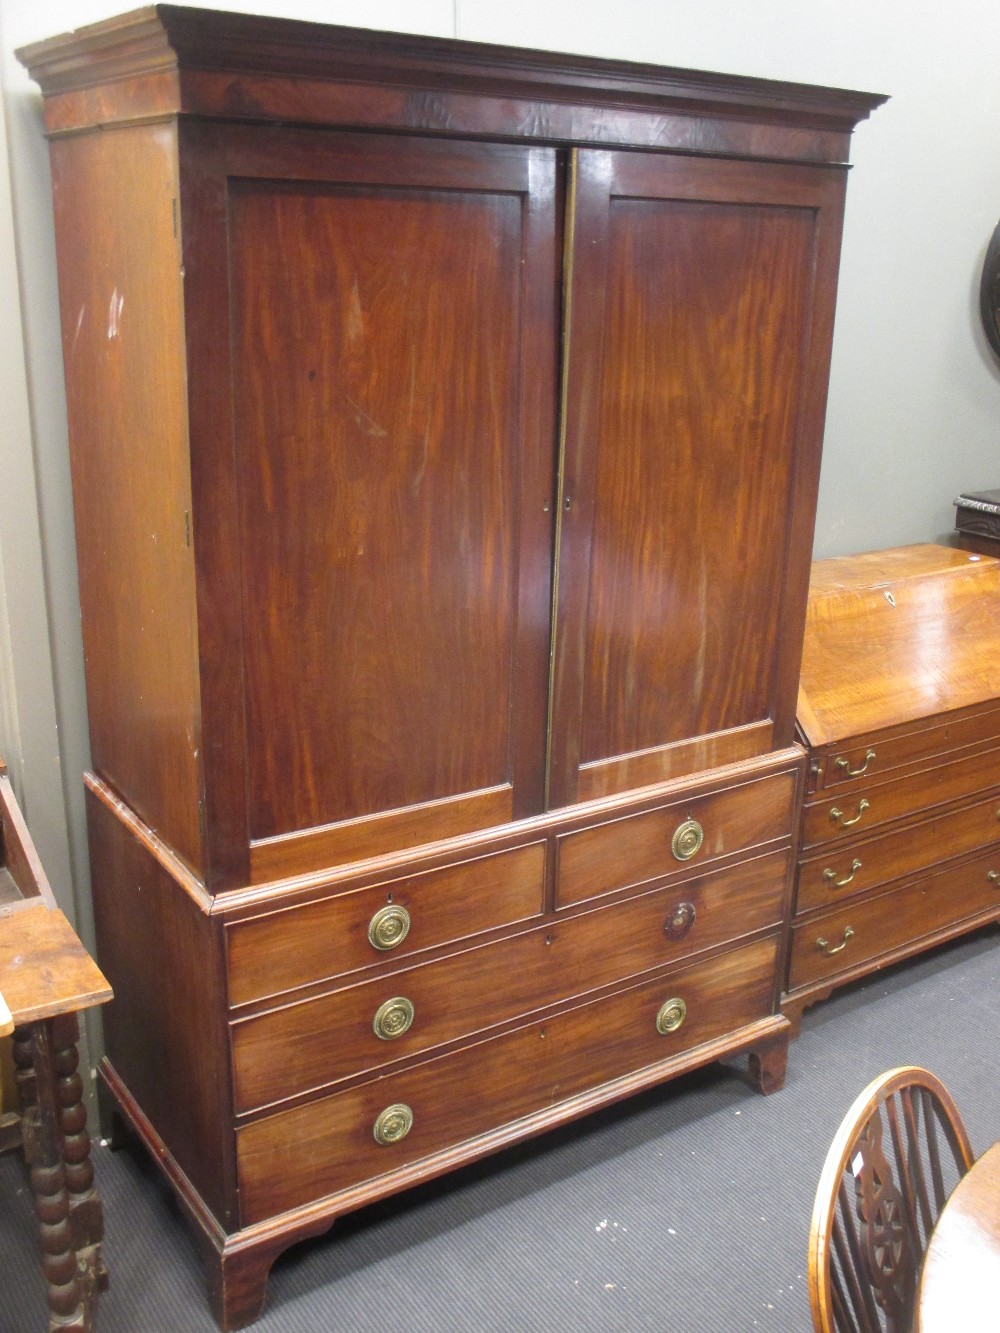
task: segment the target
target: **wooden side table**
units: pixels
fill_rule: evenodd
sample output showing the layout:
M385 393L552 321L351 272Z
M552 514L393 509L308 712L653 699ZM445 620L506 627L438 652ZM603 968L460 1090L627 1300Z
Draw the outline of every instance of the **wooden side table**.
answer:
M921 1275L916 1328L922 1333L947 1333L960 1328L965 1333L986 1333L997 1328L997 1294L1000 1289L1000 1142L983 1154L959 1183L939 1217L927 1249Z
M27 1163L39 1229L50 1316L49 1330L91 1330L97 1291L107 1285L107 1273L101 1255L103 1224L101 1205L94 1186L81 1077L78 1072L78 1011L112 999L112 991L55 902L18 808L4 766L0 760L0 1036L12 1031L18 1113L0 1117L0 1150L21 1146Z

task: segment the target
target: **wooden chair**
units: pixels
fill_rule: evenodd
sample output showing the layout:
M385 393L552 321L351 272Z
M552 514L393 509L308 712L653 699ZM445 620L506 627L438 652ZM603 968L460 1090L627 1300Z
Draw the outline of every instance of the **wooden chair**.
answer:
M822 1172L814 1206L809 1244L809 1287L814 1329L819 1333L910 1333L922 1260L933 1226L948 1196L974 1161L970 1142L954 1102L941 1082L925 1069L911 1066L888 1071L869 1084L851 1107L833 1140Z

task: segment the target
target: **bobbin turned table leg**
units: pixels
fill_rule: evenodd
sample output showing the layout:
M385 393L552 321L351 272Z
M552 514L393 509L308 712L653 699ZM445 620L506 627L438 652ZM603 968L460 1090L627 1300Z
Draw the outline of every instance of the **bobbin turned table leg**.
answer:
M72 1333L89 1333L92 1326L96 1266L85 1256L78 1256L59 1128L59 1110L57 1088L57 1048L53 1041L52 1020L45 1020L15 1030L16 1059L20 1071L26 1045L31 1050L35 1100L24 1108L22 1124L25 1158L28 1163L36 1217L38 1221L50 1316L49 1329Z
M79 1059L78 1051L79 1025L76 1014L66 1014L50 1021L58 1126L75 1245L81 1260L93 1270L95 1280L102 1289L108 1286L108 1277L99 1246L103 1238L103 1215L100 1200L94 1187L94 1172L90 1157L91 1140L87 1128L86 1109L82 1099L83 1085L78 1071Z

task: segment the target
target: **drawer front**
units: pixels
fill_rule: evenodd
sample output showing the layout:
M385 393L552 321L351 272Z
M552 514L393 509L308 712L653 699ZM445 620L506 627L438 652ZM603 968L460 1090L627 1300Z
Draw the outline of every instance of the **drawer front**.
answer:
M825 979L962 920L994 909L1000 914L1000 852L995 852L886 894L845 904L838 912L817 917L794 927L790 962L789 991Z
M810 802L805 809L803 819L803 846L811 846L857 836L897 818L934 806L986 791L1000 783L1000 750L995 749L936 767L886 783L866 783L847 793Z
M237 1151L243 1226L391 1172L641 1068L675 1058L712 1039L741 1028L772 1013L777 940L772 936L678 971L380 1079L259 1120L237 1130ZM412 1111L412 1127L400 1142L377 1143L373 1126L385 1108L402 1104ZM677 1030L658 1032L657 1015L667 1002L682 999L687 1012Z
M941 861L969 853L1000 839L1000 798L995 798L879 837L826 848L821 854L802 861L799 865L796 912L831 906L890 881L935 865Z
M237 1005L409 955L424 949L539 915L543 909L545 845L540 842L352 891L232 923L227 928L227 953L231 1004ZM376 948L369 931L390 947ZM378 935L380 912L385 934ZM400 921L407 927L401 938Z
M877 779L900 766L931 761L944 753L1000 737L1000 710L991 710L885 740L876 737L868 743L845 742L844 746L830 753L823 762L822 785L828 787L853 781L862 774L867 778Z
M655 879L778 838L790 838L794 805L796 774L783 773L692 799L686 798L643 813L620 818L580 831L567 834L558 839L557 906L564 906Z
M677 886L665 886L626 902L559 919L535 930L233 1023L231 1027L237 1112L252 1110L426 1050L681 959L740 935L780 923L789 853L775 853ZM375 1022L380 1010L384 1036L376 1035Z

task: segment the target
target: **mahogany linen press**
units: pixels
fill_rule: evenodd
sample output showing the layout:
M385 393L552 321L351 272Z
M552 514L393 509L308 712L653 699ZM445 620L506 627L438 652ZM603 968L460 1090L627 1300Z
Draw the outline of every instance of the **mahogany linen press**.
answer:
M346 1212L707 1062L743 1051L765 1091L782 1083L790 1025L778 1008L804 758L794 727L851 129L884 99L854 92L158 5L19 52L43 91L52 167L93 766L86 778L99 960L113 987L103 1074L121 1110L169 1177L205 1246L215 1312L226 1329L257 1316L274 1256Z

